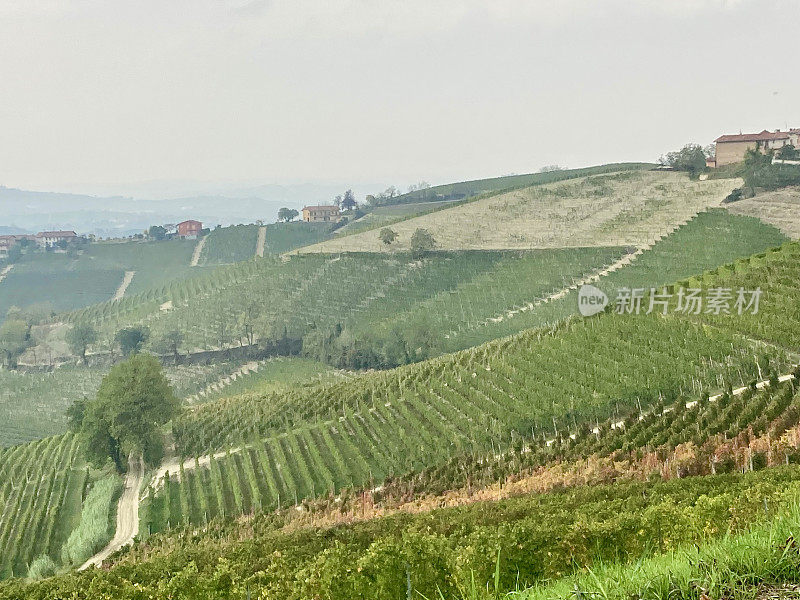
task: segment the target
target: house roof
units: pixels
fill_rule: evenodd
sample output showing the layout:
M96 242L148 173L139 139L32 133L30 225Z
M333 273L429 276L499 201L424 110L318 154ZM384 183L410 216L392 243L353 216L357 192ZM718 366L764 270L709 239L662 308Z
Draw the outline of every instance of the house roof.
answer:
M77 237L77 234L73 231L45 231L37 233L37 237Z
M334 205L318 205L316 206L309 206L303 207L302 211L303 210L319 209L328 210L340 210Z
M737 142L744 142L763 141L789 139L791 133L778 131L772 132L764 130L760 133L738 134L733 134L723 135L715 140L716 143ZM789 131L793 132L796 130L791 130Z
M202 223L198 221L194 220L187 220L177 224L178 227L182 225L202 225Z

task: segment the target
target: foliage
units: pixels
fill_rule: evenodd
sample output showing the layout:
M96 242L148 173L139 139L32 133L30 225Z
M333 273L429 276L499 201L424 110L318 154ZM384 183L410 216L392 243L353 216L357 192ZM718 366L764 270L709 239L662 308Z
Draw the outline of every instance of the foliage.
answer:
M392 244L394 242L398 235L396 232L389 228L384 228L380 230L379 235L380 240L385 244L388 245Z
M410 243L412 256L419 258L423 257L427 253L435 249L436 243L432 234L427 229L421 228L417 228L412 235Z
M278 218L279 220L287 223L298 217L299 213L296 209L292 209L284 207L279 209L278 214Z
M96 342L98 337L96 329L89 323L80 322L73 325L65 335L65 339L74 355L82 359L85 365L87 363L86 352L88 347Z
M115 336L115 341L119 346L123 356L127 357L131 355L139 352L150 337L150 332L148 328L143 326L133 326L120 329Z
M147 236L152 239L158 241L163 240L166 236L166 229L162 226L158 225L154 225L149 227L147 231Z
M95 399L86 403L80 435L85 439L88 458L101 466L110 457L120 471L126 468L126 457L142 455L149 464L157 464L160 460L163 450L158 428L178 413L179 404L157 358L138 354L114 366L103 380Z
M355 209L357 205L353 191L349 188L345 193L341 201L341 208L347 211Z
M29 326L26 321L19 319L9 319L0 324L0 350L3 354L4 364L10 367L16 366L16 358L24 351L28 344L29 334Z
M290 600L319 597L341 600L352 598L396 599L406 596L408 583L414 596L435 598L439 592L450 598L470 588L473 581L482 589L490 580L500 593L556 580L556 590L567 590L577 580L583 589L594 590L587 567L606 573L609 565L662 553L683 552L693 544L718 544L731 549L730 531L739 536L749 527L765 528L765 504L771 514L784 512L800 489L797 466L747 474L586 487L438 510L423 514L400 514L333 528L317 529L289 527L294 509L285 515L262 515L246 522L213 522L203 528L204 536L190 532L155 536L118 557L110 570L92 570L39 583L10 582L0 587L0 598L13 598L15 593L34 600L54 596L129 599L176 593L183 597L256 598ZM758 552L787 556L785 549L763 540ZM789 533L783 529L770 540L785 542Z
M679 150L668 153L665 158L661 159L662 163L667 165L679 171L688 172L691 177L696 177L706 169L706 159L708 154L699 144L688 144Z
M772 190L792 185L800 185L800 165L772 164L774 153L771 151L763 153L756 149L751 149L746 152L744 161L743 174L745 185L750 188L751 194L755 194L757 188Z

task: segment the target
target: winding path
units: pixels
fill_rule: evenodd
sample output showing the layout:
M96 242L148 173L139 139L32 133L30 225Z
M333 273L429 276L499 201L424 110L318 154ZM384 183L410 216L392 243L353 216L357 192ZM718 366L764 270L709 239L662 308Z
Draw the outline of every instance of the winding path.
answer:
M104 560L125 546L133 542L139 528L139 492L144 476L144 467L142 459L130 459L129 468L125 478L124 489L118 504L116 524L116 530L113 538L105 548L85 562L78 570L84 570L92 566L101 566Z

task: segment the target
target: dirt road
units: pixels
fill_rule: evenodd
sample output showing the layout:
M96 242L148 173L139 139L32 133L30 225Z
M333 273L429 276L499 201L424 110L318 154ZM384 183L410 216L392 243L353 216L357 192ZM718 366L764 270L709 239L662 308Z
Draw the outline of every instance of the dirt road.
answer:
M192 258L190 264L191 267L195 267L198 266L200 257L207 238L208 237L204 236L200 240L195 247Z
M118 504L116 530L115 534L111 541L106 547L83 564L78 570L84 570L93 565L99 567L105 559L123 547L131 543L138 533L139 525L139 494L144 474L144 466L141 459L130 459L128 472L125 478L124 489Z
M114 296L112 299L113 301L120 300L123 298L126 291L132 281L136 271L126 271L123 279L121 283L116 291Z
M266 238L266 233L267 229L266 226L260 226L258 234L258 238L256 252L256 257L264 257Z

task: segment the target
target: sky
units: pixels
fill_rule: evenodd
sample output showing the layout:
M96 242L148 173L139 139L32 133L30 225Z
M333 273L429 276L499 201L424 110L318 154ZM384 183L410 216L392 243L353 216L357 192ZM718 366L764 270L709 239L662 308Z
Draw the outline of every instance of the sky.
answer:
M529 0L136 0L3 0L0 4L0 185L50 191L127 191L140 186L209 187L312 182L403 184L424 180L435 183L533 171L550 164L574 167L620 161L652 161L687 142L709 143L720 134L800 126L800 82L795 63L800 39L800 3L795 0Z

